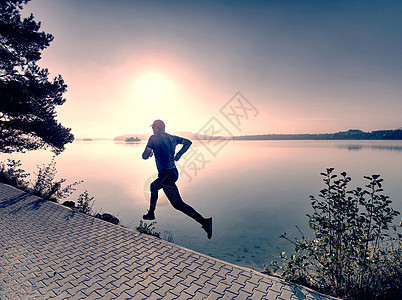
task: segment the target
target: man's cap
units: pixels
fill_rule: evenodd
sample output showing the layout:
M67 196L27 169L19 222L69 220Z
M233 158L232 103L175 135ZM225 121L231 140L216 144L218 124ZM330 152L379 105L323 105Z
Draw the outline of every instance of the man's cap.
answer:
M156 127L160 129L165 129L165 123L161 120L155 120L152 125L149 126L152 127Z

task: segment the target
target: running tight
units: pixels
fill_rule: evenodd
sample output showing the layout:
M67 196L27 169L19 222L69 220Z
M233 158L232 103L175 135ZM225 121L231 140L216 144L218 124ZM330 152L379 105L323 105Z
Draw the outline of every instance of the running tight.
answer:
M204 218L194 209L189 205L184 202L181 197L177 186L175 183L178 179L178 170L176 169L172 169L159 172L157 179L151 183L150 188L151 192L150 205L150 212L153 213L155 211L158 198L158 192L161 188L174 208L182 212L188 216L192 218L199 223L203 225L204 223Z

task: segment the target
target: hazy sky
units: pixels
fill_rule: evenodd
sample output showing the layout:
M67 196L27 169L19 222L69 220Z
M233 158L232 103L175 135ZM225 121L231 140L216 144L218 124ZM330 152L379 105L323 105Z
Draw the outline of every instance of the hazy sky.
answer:
M54 35L54 41L44 53L40 65L48 68L52 75L61 74L68 85L67 102L58 109L59 120L67 127L71 127L76 137L112 137L127 133L150 132L149 126L156 117L165 120L168 131L198 131L214 117L233 134L290 133L325 133L358 128L367 131L382 129L394 129L402 126L402 1L342 1L338 0L326 1L159 1L111 0L32 0L23 10L24 15L32 12L37 20L42 22L42 29ZM241 126L234 127L219 111L237 92L241 92L254 108L248 119L242 118Z

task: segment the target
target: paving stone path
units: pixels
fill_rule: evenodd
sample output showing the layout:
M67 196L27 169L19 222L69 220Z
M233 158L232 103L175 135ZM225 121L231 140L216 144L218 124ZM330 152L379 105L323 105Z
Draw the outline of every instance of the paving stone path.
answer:
M301 286L290 283L192 251L171 243L82 214L55 203L47 201L0 183L0 299L166 299L312 299L316 300L331 299Z

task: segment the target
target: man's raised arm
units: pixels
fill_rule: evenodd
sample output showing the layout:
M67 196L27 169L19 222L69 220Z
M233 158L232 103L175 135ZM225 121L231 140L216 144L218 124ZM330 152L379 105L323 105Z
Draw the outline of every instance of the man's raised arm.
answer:
M183 138L183 143L182 143L183 145L179 152L176 155L174 159L176 160L174 161L178 161L181 157L190 147L192 143L191 141L185 138Z
M149 158L150 157L152 157L153 153L152 149L150 147L146 147L142 155L142 158L145 160Z

